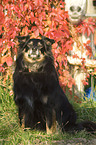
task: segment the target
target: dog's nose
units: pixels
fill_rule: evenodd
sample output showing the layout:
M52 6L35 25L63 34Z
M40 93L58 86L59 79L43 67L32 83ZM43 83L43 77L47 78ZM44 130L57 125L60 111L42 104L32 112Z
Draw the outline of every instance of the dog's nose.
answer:
M33 49L32 47L32 51L36 51L38 49L34 47Z

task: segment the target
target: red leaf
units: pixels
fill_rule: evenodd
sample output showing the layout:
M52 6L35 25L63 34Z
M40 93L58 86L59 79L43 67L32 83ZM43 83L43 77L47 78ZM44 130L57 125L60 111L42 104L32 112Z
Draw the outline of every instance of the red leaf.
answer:
M1 66L4 64L0 64L0 72L4 72L5 71L4 67Z
M93 34L94 32L94 27L92 26L90 26L90 30L91 30Z
M87 36L89 37L91 33L91 31L89 27L87 30Z
M87 44L85 45L90 44L91 41L89 39L86 43Z
M35 32L34 30L34 33L36 37L39 36L39 30L38 28Z
M32 23L37 19L34 17L34 13L32 11L30 15L31 17L31 23Z
M0 25L3 24L4 20L4 15L3 11L3 7L0 3Z
M11 57L7 57L6 60L7 65L10 66L12 65L12 61L13 62Z
M41 27L39 27L39 32L42 36L43 34L43 28Z

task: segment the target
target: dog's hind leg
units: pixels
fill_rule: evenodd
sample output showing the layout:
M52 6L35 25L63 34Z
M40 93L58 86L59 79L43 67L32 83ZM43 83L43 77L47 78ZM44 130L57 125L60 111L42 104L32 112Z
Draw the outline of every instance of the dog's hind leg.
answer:
M47 134L51 134L55 132L56 132L56 113L54 109L48 109L46 111L48 112L45 113L46 119L46 130Z

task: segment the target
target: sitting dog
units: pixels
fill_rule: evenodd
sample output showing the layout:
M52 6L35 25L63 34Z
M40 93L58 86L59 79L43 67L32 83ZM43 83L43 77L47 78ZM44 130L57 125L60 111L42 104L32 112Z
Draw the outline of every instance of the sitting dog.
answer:
M13 76L14 84L13 91L14 89L14 98L15 102L18 107L20 123L21 125L24 124L25 128L27 127L47 130L47 133L51 133L56 131L56 120L62 131L77 130L81 130L85 128L87 129L85 130L91 131L96 130L96 124L92 122L84 122L77 124L76 123L76 118L77 120L76 113L72 106L69 102L61 87L60 87L58 78L56 70L54 66L54 59L51 51L51 47L54 42L54 40L43 36L42 39L30 39L30 36L18 36L19 46L18 54L16 62L16 66L15 71Z

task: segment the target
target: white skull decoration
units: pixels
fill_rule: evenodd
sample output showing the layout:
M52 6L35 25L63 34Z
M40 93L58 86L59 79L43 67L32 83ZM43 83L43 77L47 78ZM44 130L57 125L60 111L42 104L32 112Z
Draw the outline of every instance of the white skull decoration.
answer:
M76 25L81 22L86 12L86 0L65 0L66 5L65 6L65 10L68 11L69 16L69 20L71 23Z

